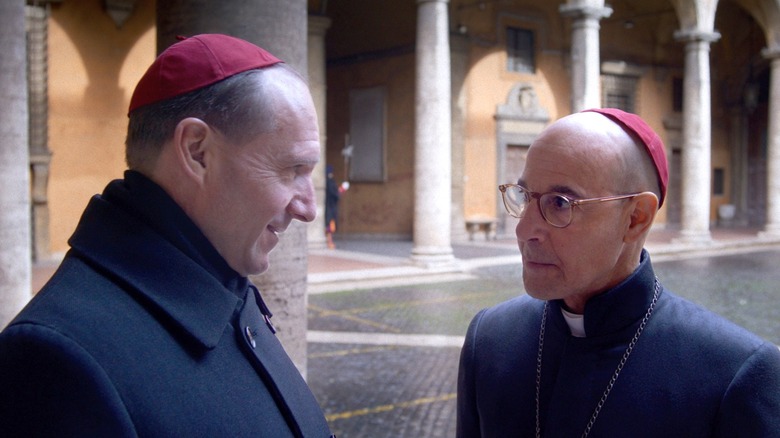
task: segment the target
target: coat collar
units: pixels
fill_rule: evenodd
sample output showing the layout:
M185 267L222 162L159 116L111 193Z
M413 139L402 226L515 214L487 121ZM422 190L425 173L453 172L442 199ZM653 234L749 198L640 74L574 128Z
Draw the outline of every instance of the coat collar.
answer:
M89 203L70 241L72 252L115 280L144 304L151 304L202 348L211 349L216 346L246 293L247 279L236 274L218 276L225 271L224 266L215 266L207 262L214 254L203 255L192 242L194 225L174 202L155 185L149 198L140 197L122 181L113 181L102 196L96 195ZM140 213L134 210L139 199L148 202L148 211ZM157 218L161 223L150 225L149 216ZM149 194L150 187L142 187L140 191ZM170 230L179 234L171 240ZM198 232L194 240L204 236ZM162 216L154 211L165 211ZM191 246L182 249L182 244ZM147 180L144 184L154 184Z
M647 250L642 250L639 267L621 283L609 290L592 298L586 303L584 316L586 337L591 337L605 335L621 331L634 325L645 315L653 297L656 277ZM563 304L559 299L550 303L557 311L553 313L555 322L568 328L560 311Z

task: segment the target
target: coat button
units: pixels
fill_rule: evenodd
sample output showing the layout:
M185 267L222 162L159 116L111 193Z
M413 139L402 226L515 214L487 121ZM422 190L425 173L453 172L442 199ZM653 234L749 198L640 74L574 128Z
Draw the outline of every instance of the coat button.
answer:
M253 349L256 348L256 342L249 326L246 326L245 331L247 338L251 345Z

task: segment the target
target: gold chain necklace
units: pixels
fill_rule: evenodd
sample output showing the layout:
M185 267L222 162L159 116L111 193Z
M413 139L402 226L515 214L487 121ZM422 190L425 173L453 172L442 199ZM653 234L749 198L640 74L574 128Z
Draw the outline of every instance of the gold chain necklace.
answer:
M591 417L582 435L583 438L588 436L605 402L635 346L649 319L659 298L660 284L656 277L654 284L654 295L645 315L632 339L629 343L623 355ZM539 337L539 344L536 368L536 392L535 396L536 408L536 438L541 438L540 411L540 395L543 347L548 307L549 302L545 302L542 318Z

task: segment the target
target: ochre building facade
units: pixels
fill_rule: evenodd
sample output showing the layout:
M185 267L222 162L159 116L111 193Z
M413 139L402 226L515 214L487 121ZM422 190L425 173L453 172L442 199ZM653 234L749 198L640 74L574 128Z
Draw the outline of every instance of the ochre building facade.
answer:
M671 165L670 195L655 226L679 230L681 239L706 243L711 226L746 226L770 236L778 233L779 160L777 58L780 48L780 5L770 0L664 0L653 2L636 0L551 2L540 0L389 0L308 1L309 42L309 76L320 111L325 162L333 166L337 181L349 180L351 189L341 196L337 236L356 238L413 239L416 250L411 256L424 263L446 263L451 256L450 244L467 238L466 223L480 218L495 219L499 236L512 236L513 224L501 207L497 184L518 180L527 147L547 124L574 111L595 106L617 106L641 115L664 138ZM32 174L36 208L32 220L35 257L55 259L67 250L67 242L87 201L125 169L123 152L127 107L134 85L156 53L156 6L154 0L28 2L29 33L46 35L43 62L48 76L45 126L49 133L31 156L39 166ZM323 245L321 222L309 226L310 247ZM324 187L324 169L318 177L320 190Z

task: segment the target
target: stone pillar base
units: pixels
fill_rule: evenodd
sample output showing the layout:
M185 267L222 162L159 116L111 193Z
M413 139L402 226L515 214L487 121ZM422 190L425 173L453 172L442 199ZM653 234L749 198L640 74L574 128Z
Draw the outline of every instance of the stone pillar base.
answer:
M415 247L412 251L411 260L415 265L426 268L456 268L458 264L456 259L453 254L451 247Z
M767 224L764 229L764 230L758 233L758 238L762 240L771 241L780 241L780 224Z
M329 248L326 237L321 240L313 241L309 235L308 248L310 250L318 250L327 249Z
M704 246L712 244L713 242L711 234L709 230L702 231L682 230L679 237L672 240L673 243L678 244L683 244L700 246Z

